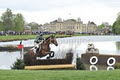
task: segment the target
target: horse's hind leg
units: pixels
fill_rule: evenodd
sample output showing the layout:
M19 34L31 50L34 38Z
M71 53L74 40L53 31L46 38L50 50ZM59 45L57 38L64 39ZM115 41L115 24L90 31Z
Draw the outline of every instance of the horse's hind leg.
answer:
M51 55L51 52L47 58L48 59L50 59Z
M48 59L52 58L51 57L51 52L46 53L49 55L47 58Z
M54 53L56 52L52 51L51 52L50 54L53 54L49 56L51 57L54 57Z
M54 57L54 51L50 51L49 56L46 58L49 59L52 57Z

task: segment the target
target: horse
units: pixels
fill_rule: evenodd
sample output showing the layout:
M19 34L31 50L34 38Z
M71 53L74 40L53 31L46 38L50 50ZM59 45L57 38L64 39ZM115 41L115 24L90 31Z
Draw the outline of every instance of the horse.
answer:
M28 57L31 58L35 59L36 57L40 57L40 58L45 56L48 55L50 55L46 58L48 59L52 57L54 57L54 51L50 51L50 46L48 45L53 44L56 46L58 46L57 40L56 39L54 35L52 35L48 37L39 45L39 49L38 53L34 53L34 51L35 50L31 49L24 55L24 60L28 59Z

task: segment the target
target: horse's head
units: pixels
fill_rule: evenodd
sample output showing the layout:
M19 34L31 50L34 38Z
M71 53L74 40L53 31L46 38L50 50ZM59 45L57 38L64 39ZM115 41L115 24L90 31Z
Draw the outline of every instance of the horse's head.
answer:
M52 43L56 45L57 47L58 45L57 40L56 39L54 35L53 34L50 38L50 43Z

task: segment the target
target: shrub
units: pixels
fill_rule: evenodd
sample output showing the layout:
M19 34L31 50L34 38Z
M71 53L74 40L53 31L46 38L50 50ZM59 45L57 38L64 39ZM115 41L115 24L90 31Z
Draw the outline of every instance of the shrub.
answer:
M17 59L13 65L12 65L11 69L19 69L17 70L21 69L25 69L24 68L25 65L23 60L21 59Z
M11 49L15 49L17 47L13 45L7 45L6 48Z
M85 70L86 69L81 59L82 58L76 58L76 69L79 70Z
M116 63L114 66L115 69L120 69L120 63Z

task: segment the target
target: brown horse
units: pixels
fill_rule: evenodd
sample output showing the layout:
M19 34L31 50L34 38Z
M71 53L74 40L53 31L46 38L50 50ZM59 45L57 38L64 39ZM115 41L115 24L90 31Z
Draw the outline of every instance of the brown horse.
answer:
M41 44L40 46L39 44L39 49L38 53L34 53L33 49L30 49L24 56L25 59L29 57L30 58L31 56L32 60L34 58L35 59L37 57L43 57L47 55L50 55L46 58L48 59L52 57L54 57L54 51L50 51L50 47L49 46L51 43L57 46L58 46L57 40L56 39L54 35L53 35L51 36L50 36L44 40Z

